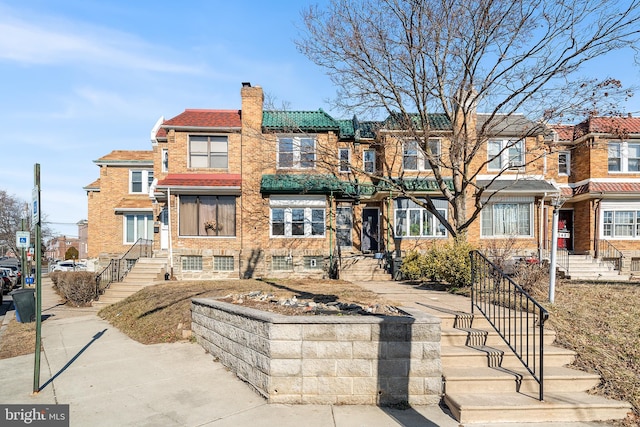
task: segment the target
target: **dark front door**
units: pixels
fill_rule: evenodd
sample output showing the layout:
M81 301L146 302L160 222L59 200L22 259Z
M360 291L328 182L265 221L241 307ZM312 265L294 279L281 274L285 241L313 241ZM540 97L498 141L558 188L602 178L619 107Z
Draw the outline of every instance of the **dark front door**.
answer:
M361 248L362 252L377 252L379 249L379 208L364 208L362 212L362 233Z
M573 251L573 210L560 210L558 218L558 248L565 249L569 251Z

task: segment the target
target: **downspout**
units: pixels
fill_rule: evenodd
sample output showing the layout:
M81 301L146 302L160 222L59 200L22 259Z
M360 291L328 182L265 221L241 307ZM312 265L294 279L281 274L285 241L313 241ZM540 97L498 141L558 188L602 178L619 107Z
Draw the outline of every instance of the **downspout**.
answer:
M332 217L333 209L332 211L333 203L333 191L331 191L330 194L329 215L329 222L330 220L329 229L329 252L330 266L329 264L330 273L333 268L333 252L332 237L333 233L332 228Z
M544 225L546 221L544 214L544 203L547 196L547 192L545 192L540 202L539 219L539 225L538 260L541 262L543 258L544 238Z
M390 219L391 197L391 191L389 191L389 196L387 200L387 213L386 242L386 252L389 253L390 251L390 230L391 226Z
M170 187L168 187L167 190L168 218L169 231L168 236L169 242L169 258L170 272L172 278L173 276L173 266L172 243L172 228L171 209L171 205L170 201L171 201Z
M597 198L599 199L594 199L594 203L593 207L594 211L594 240L593 238L594 244L594 258L598 259L599 255L599 218L600 204L603 198Z

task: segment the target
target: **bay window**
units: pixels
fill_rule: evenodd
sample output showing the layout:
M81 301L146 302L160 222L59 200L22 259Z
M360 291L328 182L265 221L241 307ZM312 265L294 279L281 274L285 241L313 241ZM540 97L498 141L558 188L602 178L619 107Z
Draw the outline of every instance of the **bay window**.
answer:
M284 197L272 196L270 202L271 237L295 237L300 238L325 237L325 207L326 203L324 196L320 197L307 196L305 197Z
M411 200L407 199L396 199L395 204L394 220L395 228L395 238L441 237L445 237L447 234L445 228L433 214ZM445 200L434 200L437 211L446 218L447 216L447 205Z
M532 213L533 201L507 201L486 204L481 213L481 235L484 237L531 237L533 228L532 219Z

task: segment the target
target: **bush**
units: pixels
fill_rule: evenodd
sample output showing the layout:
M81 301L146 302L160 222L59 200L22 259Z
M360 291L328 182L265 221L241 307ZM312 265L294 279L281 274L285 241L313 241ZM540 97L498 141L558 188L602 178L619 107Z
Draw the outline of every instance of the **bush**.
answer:
M96 295L96 277L94 273L90 272L54 272L49 276L54 284L57 292L72 305L80 307L90 306Z
M474 248L462 239L456 239L433 247L423 253L416 251L410 251L403 260L400 270L403 276L411 280L425 280L445 282L449 287L454 288L466 287L470 285L471 275L471 267L469 253Z

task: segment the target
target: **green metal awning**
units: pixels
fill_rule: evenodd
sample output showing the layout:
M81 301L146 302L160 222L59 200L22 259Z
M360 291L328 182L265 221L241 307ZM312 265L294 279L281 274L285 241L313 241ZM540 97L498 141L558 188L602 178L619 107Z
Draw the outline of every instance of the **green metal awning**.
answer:
M355 194L355 187L352 183L340 180L332 175L293 174L272 174L270 175L263 175L261 181L261 193L268 194Z

